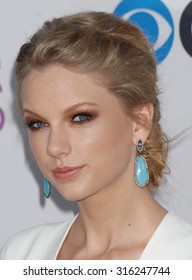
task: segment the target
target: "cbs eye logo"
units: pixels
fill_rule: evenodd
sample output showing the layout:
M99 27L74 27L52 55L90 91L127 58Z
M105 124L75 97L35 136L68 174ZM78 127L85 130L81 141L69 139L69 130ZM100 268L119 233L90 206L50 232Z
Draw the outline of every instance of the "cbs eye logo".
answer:
M159 0L153 1L155 0L123 0L116 8L114 12L116 15L123 17L139 27L143 32L146 36L153 47L154 48L157 61L157 63L161 63L166 57L171 49L173 43L174 35L174 26L172 17L168 9L163 2ZM163 27L162 30L159 26Z

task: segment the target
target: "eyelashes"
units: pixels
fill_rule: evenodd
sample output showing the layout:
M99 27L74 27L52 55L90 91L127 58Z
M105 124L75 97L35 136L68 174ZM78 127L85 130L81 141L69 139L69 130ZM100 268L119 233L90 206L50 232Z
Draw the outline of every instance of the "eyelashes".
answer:
M73 123L84 123L89 121L94 117L93 114L92 114L88 112L79 112L75 113L73 116L72 114L71 121Z
M95 119L96 115L97 114L86 111L79 111L81 112L77 112L71 115L67 121L72 125L74 124L79 125L84 124L91 121L91 120ZM32 131L37 131L41 129L45 128L49 126L49 124L41 120L37 119L29 119L28 121L27 119L25 125Z
M49 125L39 120L29 120L31 121L26 121L26 127L27 127L31 130L38 130L45 127L49 127L47 126Z

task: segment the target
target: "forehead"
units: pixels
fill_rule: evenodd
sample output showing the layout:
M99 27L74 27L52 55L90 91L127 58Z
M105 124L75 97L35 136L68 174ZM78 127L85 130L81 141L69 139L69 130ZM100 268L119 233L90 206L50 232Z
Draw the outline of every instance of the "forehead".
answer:
M68 69L58 64L59 65L55 64L56 65L50 65L37 69L32 69L28 74L23 80L21 84L21 92L23 92L35 89L42 88L46 88L46 84L47 85L47 89L49 88L58 87L58 89L61 85L65 85L65 87L78 88L79 88L80 84L82 88L87 86L94 85L94 81L89 74L85 73L81 73L73 70Z
M37 70L33 69L24 79L21 84L21 96L22 102L25 102L29 97L32 98L38 95L38 98L45 97L51 97L51 94L58 98L59 96L63 98L86 95L89 93L90 98L95 93L101 90L101 87L96 86L96 84L89 74L81 73L70 70L60 65L50 65L43 68ZM102 89L106 92L107 90Z
M44 105L50 106L50 103L58 108L61 107L73 106L75 103L82 102L94 102L104 108L114 110L115 108L123 110L120 104L119 99L114 95L110 93L108 89L100 86L98 82L98 76L91 74L87 73L83 73L75 71L65 68L61 65L48 65L50 66L40 69L36 70L32 70L25 78L22 82L21 87L21 99L23 107L36 106L37 108L37 100L40 106Z

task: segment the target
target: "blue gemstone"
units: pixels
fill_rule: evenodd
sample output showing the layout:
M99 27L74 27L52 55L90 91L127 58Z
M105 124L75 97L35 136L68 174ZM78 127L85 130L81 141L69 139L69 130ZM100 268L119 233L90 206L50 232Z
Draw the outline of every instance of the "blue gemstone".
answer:
M149 180L149 176L148 169L146 161L144 157L140 155L136 158L135 169L135 181L138 186L143 187L147 184Z
M43 179L44 187L44 194L46 198L49 198L51 191L51 185L49 181L44 177Z

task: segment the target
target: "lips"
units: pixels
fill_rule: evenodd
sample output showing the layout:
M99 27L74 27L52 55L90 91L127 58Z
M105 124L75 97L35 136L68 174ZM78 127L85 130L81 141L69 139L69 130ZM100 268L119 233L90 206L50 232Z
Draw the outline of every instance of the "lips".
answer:
M58 168L55 169L51 172L53 172L53 176L57 179L62 180L67 180L71 179L77 175L82 169L85 166L80 166L72 167L64 166L66 167Z

